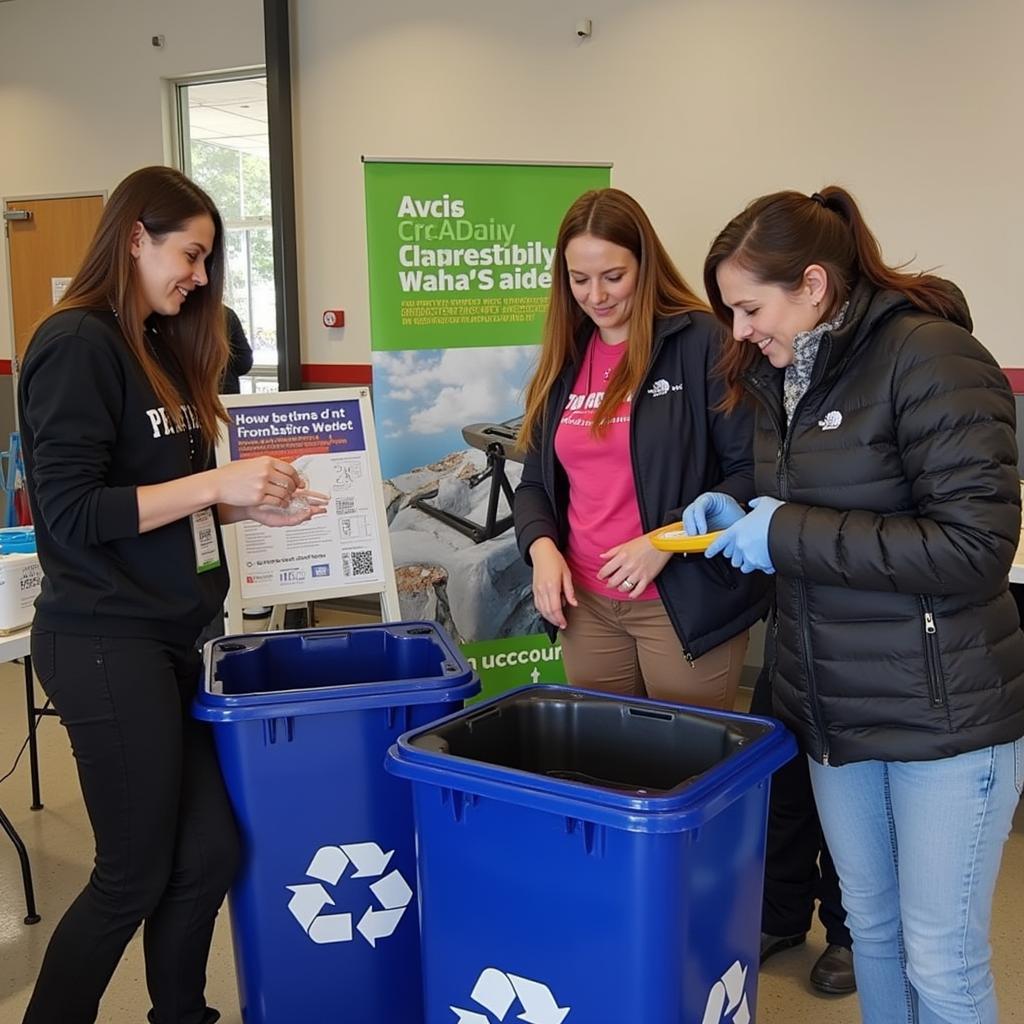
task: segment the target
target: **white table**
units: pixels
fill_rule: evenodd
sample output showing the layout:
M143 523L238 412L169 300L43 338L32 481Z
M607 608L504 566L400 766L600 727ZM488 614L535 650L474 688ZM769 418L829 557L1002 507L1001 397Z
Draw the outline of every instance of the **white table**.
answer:
M27 626L16 632L0 636L0 662L6 662L30 655L30 639L31 627Z
M35 707L34 684L30 652L30 627L0 638L0 662L9 662L21 658L24 662L24 670L32 794L32 810L43 808L40 800L36 728L37 714L55 714L51 709L43 709ZM24 920L26 924L37 924L40 918L36 910L30 863L24 843L5 813L0 808L0 826L7 834L16 848L21 865L26 901L27 914Z

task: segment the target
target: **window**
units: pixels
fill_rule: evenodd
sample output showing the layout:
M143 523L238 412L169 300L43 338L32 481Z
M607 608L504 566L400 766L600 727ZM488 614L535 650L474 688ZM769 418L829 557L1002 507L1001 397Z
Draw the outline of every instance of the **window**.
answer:
M224 221L227 258L224 302L236 311L254 351L252 372L241 379L242 393L277 391L278 358L269 164L269 149L265 74L241 77L177 83L176 88L181 169L207 191L216 204Z

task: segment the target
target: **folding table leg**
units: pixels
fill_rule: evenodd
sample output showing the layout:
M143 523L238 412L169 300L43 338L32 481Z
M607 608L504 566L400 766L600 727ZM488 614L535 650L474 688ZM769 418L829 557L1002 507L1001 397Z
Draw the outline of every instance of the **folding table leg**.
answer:
M27 915L24 919L25 925L30 925L40 922L40 917L36 910L30 863L25 846L19 835L5 813L0 808L0 825L10 838L16 849L20 860L26 901Z
M43 805L41 801L37 736L37 725L33 673L31 656L25 656L24 661L24 668L26 692L26 706L28 725L28 738L32 801L29 809L36 811L43 809Z

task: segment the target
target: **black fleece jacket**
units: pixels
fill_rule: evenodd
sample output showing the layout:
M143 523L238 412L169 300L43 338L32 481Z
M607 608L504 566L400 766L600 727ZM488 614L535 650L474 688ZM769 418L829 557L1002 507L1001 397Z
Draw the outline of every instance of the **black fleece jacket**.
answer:
M721 351L722 329L709 313L697 312L657 321L650 368L632 402L630 432L633 475L644 532L679 521L683 508L703 491L719 490L743 503L753 496L752 419L750 411L742 408L729 415L714 410L724 394L720 379L712 373ZM749 627L767 611L769 582L759 574L742 575L724 560L676 555L654 581L685 652L695 659ZM579 370L579 362L568 365L549 395L542 427L526 457L522 479L515 493L514 517L518 546L528 563L530 545L540 537L549 537L564 551L568 533L569 481L554 452L554 433ZM588 320L578 350L584 353L593 326Z
M1019 535L1021 513L1012 393L998 364L972 335L965 302L954 321L919 311L900 294L863 284L855 288L842 327L822 338L809 387L784 432L780 373L763 360L745 381L758 400L755 452L757 492L785 500L770 521L769 548L776 571L777 607L773 623L774 708L815 759L836 765L865 760L931 760L1017 739L1024 733L1024 636L1007 577Z
M178 644L191 644L222 604L228 586L223 549L220 568L198 573L189 517L140 535L136 491L139 486L166 482L209 467L194 414L186 417L193 429L176 433L130 350L111 311L60 311L39 328L29 347L19 379L19 412L30 500L44 580L36 606L36 627L78 634L151 637ZM176 363L155 338L152 347L164 368L181 383Z

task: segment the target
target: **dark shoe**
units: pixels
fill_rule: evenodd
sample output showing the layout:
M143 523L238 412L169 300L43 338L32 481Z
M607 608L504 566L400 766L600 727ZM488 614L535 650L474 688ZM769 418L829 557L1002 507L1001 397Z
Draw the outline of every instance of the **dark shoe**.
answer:
M830 995L843 995L855 992L857 987L854 970L852 949L834 944L829 944L810 972L810 984L817 990Z
M806 940L806 933L801 933L785 936L778 936L762 932L760 942L760 963L764 964L769 958L782 951L804 944Z

